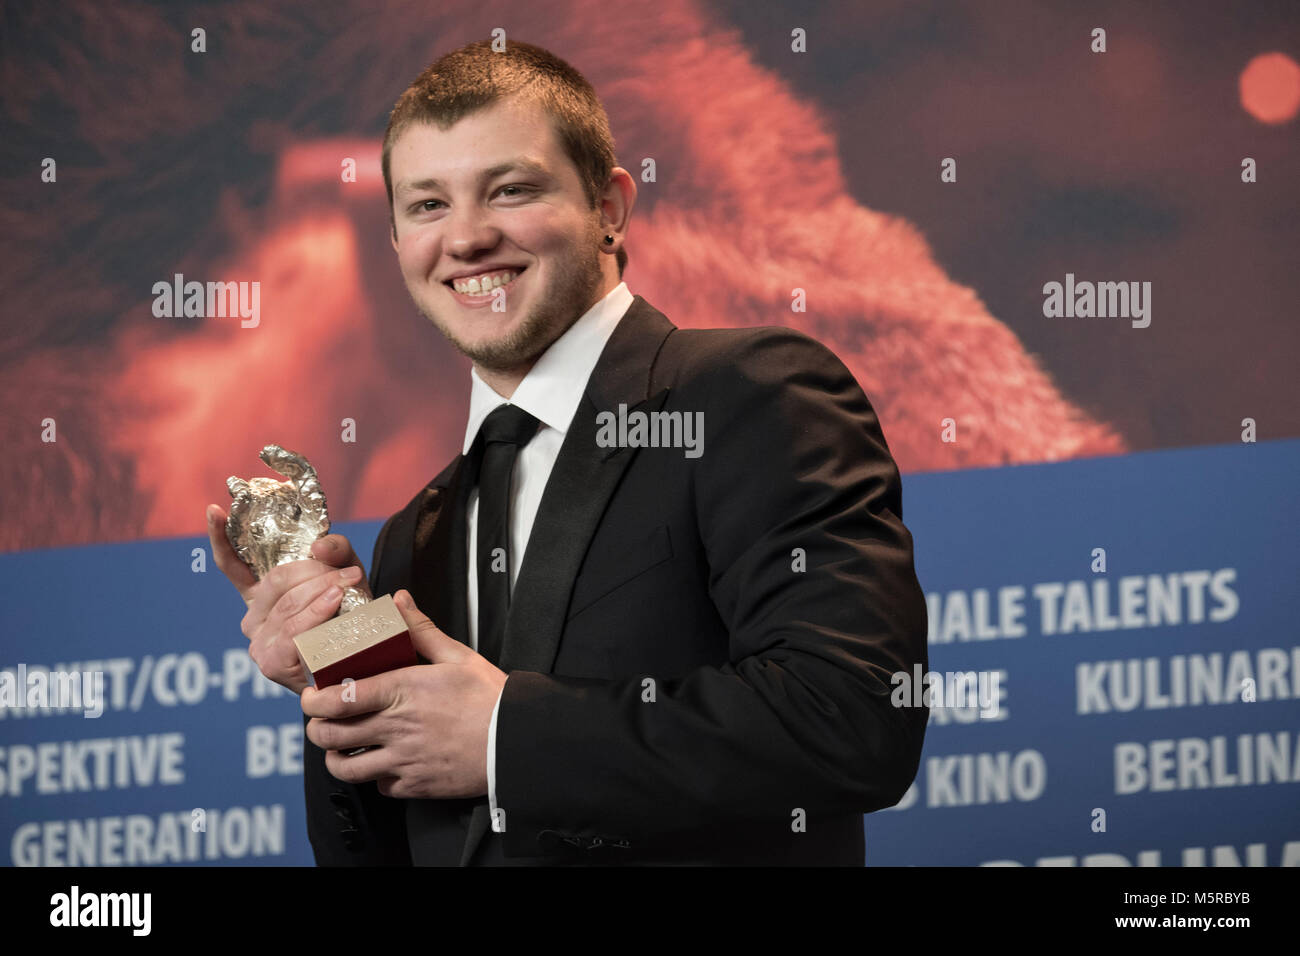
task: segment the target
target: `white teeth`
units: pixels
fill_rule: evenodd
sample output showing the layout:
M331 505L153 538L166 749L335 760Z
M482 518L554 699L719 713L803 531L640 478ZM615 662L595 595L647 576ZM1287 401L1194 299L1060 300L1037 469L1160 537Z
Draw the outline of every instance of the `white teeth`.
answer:
M512 271L505 272L484 274L466 279L459 279L453 280L452 285L457 292L469 295L483 295L490 294L495 288L508 284L519 274Z

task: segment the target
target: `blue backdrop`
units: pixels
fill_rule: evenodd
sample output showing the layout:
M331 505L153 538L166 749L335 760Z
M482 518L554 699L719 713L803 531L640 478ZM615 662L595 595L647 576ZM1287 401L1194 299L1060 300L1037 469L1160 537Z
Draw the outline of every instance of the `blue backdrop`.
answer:
M904 477L905 520L915 537L919 577L930 602L930 671L996 675L997 707L933 707L918 778L900 806L865 817L868 864L1271 865L1300 863L1300 651L1294 617L1300 561L1299 441L1290 440ZM310 864L301 785L301 717L296 698L257 675L238 625L244 605L206 553L207 539L178 539L0 555L3 586L3 665L16 681L19 666L104 672L102 716L0 708L0 838L9 864ZM368 557L379 522L337 526Z

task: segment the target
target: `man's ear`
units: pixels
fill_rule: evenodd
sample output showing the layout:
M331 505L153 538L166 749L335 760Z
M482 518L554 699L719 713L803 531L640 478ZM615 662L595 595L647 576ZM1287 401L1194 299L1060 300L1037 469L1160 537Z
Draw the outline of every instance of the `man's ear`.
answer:
M603 231L625 236L627 231L637 196L637 188L634 179L628 171L621 167L614 167L603 194L598 201L598 207L601 211L601 227Z
M398 251L398 246L395 227L395 220L390 216L390 240L395 252Z

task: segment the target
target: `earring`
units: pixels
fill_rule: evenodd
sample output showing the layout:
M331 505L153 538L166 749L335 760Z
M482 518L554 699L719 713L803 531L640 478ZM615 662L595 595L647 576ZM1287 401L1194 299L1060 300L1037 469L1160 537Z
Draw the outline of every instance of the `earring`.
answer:
M612 245L614 241L614 237L610 235L606 235L604 238L604 242L608 245Z

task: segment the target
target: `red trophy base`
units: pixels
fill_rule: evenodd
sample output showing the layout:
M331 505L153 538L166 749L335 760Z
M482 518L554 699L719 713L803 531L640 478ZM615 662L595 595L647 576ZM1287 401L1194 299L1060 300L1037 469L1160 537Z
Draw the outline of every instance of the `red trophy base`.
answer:
M386 595L296 636L294 642L305 665L318 689L342 683L347 678L358 680L391 670L419 664L405 621L390 595Z

